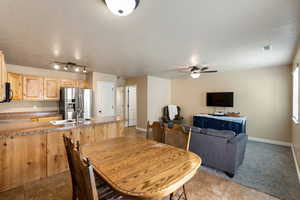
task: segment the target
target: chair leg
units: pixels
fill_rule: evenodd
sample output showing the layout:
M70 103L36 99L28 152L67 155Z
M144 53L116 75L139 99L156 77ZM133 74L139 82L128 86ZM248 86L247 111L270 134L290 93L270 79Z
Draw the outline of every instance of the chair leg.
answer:
M173 193L171 193L170 196L170 200L173 200Z
M183 192L185 199L186 200L187 200L186 192L185 187L185 185L183 185Z
M77 200L77 191L73 190L72 196L72 200Z
M78 191L76 186L73 186L72 189L72 200L77 200L78 196Z

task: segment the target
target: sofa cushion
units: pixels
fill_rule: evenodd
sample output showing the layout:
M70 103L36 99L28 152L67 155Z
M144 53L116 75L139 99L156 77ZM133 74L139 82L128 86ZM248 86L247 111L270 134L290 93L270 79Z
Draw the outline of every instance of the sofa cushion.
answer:
M236 133L235 135L235 132L228 130L224 130L208 129L203 129L202 128L201 133L204 134L212 136L220 137L225 138L229 140L234 137L235 137Z

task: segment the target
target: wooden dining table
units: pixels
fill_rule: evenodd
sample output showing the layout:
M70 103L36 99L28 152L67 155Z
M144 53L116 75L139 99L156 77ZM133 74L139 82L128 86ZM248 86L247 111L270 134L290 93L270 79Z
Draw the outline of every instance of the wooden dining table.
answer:
M161 199L176 191L194 176L201 164L201 158L196 154L168 145L160 143L140 137L120 137L89 145L81 146L82 150L83 156L87 157L92 163L94 167L94 171L110 185L115 190L125 195L136 197L142 199Z

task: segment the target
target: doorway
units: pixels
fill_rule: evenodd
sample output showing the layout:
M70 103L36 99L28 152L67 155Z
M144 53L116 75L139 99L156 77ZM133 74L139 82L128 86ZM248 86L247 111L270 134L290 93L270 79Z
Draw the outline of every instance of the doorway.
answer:
M96 83L96 92L95 96L96 104L95 102L96 111L95 115L98 117L102 117L115 116L115 97L116 89L115 91L116 86L114 82L98 81Z
M132 126L136 126L137 122L137 96L136 85L132 85L134 86L126 86L125 91L125 98L126 112L125 116L127 120L126 121L126 125L127 127Z

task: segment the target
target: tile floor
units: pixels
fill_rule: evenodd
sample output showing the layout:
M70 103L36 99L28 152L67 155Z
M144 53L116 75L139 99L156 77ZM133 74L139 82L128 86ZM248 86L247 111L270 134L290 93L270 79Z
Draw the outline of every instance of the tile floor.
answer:
M195 175L193 179L189 181L186 185L187 195L189 200L257 200L278 200L278 199L261 192L259 192L218 176L214 175L202 170L198 170L200 171ZM4 192L0 193L0 200L71 200L71 182L69 173L67 172L48 178L47 178Z
M243 186L232 181L200 169L196 175L186 185L187 195L189 200L259 200L279 200L276 198L266 194L247 187ZM0 193L0 200L71 200L72 189L71 188L71 181L69 173L65 171L65 173L60 174L47 178L22 186ZM130 130L127 130L128 135L134 135L135 132L134 128L130 128Z

